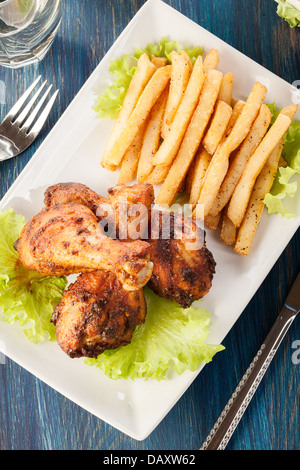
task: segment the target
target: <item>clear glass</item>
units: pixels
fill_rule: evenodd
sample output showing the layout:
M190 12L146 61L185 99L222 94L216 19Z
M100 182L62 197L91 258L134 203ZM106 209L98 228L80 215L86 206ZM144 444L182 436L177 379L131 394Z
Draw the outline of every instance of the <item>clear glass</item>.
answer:
M62 0L0 0L0 65L12 68L16 68L37 62L43 59L52 44L59 27L61 21L62 7Z

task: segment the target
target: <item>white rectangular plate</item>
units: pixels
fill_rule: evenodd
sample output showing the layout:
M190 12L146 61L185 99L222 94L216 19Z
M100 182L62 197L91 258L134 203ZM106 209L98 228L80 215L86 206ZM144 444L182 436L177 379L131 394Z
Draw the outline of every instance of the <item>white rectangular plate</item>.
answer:
M136 46L143 48L150 42L155 42L165 35L180 42L182 46L201 45L206 53L212 46L220 51L220 69L224 72L231 71L235 73L234 97L245 99L256 80L263 82L269 89L266 102L276 102L280 107L291 104L295 88L251 60L159 0L149 0L141 9L129 24L95 70L1 202L0 209L4 210L9 207L24 215L27 220L41 209L44 190L51 184L71 181L84 183L105 196L108 188L116 184L117 175L100 168L100 159L113 122L99 120L92 108L97 92L104 88L109 77L109 64L112 59L134 50ZM138 440L146 438L159 423L187 389L200 371L194 373L188 372L160 382L150 381L110 380L98 369L84 365L82 360L68 358L55 343L35 345L28 341L18 328L1 322L0 342L3 346L2 352L49 385L82 407L119 430ZM212 289L202 304L213 314L209 343L221 343L234 324L296 231L299 226L300 216L287 220L264 214L250 254L246 259L221 243L218 236L213 233L207 233L207 244L213 253L217 263L217 270ZM300 214L300 195L292 201L294 211Z

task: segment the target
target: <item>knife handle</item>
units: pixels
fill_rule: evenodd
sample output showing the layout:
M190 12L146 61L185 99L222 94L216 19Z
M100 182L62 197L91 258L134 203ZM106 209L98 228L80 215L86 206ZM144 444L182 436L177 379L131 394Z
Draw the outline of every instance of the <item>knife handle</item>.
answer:
M265 340L241 380L202 446L199 450L224 450L244 413L273 358L280 344L298 312L284 305L273 326Z

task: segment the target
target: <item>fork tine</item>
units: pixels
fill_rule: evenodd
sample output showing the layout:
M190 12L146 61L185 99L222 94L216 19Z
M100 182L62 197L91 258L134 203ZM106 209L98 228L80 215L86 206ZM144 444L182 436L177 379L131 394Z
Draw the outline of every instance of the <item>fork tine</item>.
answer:
M53 95L47 104L45 108L38 119L29 133L30 136L35 135L35 136L39 133L43 126L53 106L59 92L59 90L57 90Z
M28 130L33 123L41 108L50 92L52 88L52 85L50 85L33 110L21 128L25 131L26 130Z
M48 81L44 81L40 87L32 98L18 117L14 122L14 124L19 124L19 125L23 123L27 117L31 109L39 96L44 88L47 82Z
M41 77L40 75L24 93L15 104L8 113L4 120L10 118L14 118L25 102L27 98L28 98L35 87L41 79Z

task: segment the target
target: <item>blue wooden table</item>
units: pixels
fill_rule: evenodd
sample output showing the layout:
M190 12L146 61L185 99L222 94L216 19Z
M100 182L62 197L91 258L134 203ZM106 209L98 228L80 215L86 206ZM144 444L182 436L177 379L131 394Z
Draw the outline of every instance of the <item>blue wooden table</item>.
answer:
M87 412L52 389L7 358L0 368L0 449L13 450L197 450L204 440L271 327L300 268L300 230L294 237L224 341L225 351L208 364L180 400L148 438L141 442L133 440ZM142 5L145 0L65 0L62 25L53 47L42 63L14 71L0 67L0 78L6 85L6 99L0 106L0 114L2 118L21 93L39 74L60 89L59 98L47 123L36 142L22 156L0 163L0 198L4 195L94 69L121 32ZM293 29L276 15L276 3L272 0L165 0L173 7L290 83L300 78L300 30ZM296 319L265 376L229 444L227 450L267 449L300 450L300 363L292 363L293 342L300 339L299 319Z

